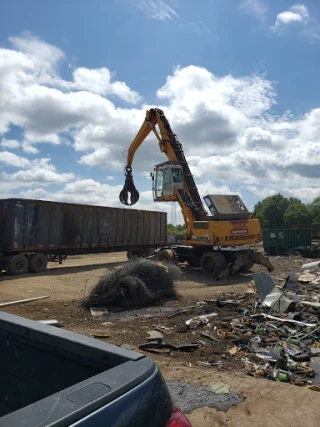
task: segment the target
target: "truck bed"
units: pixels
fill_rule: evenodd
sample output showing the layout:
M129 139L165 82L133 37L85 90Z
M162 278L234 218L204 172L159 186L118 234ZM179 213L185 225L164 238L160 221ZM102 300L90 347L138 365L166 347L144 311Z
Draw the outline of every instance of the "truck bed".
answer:
M77 334L13 315L0 312L0 349L1 353L0 376L0 426L25 427L44 426L112 426L163 426L169 418L172 411L172 403L163 379L152 359L125 349ZM144 417L151 417L148 423Z

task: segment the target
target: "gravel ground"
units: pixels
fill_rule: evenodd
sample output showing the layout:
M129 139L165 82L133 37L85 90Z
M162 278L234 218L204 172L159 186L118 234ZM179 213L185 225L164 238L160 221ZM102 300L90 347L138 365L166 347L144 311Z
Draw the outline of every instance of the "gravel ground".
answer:
M119 345L125 344L136 348L147 341L149 331L159 327L162 331L164 341L173 344L197 343L201 346L193 352L179 352L166 350L148 354L157 362L165 378L169 381L179 381L199 387L220 381L230 384L230 391L240 398L241 403L231 406L223 412L220 407L203 407L193 410L188 416L194 426L263 426L318 426L320 413L318 402L319 394L301 388L275 382L248 377L240 355L229 357L227 352L233 344L225 340L213 341L200 335L205 329L201 327L194 330L186 330L185 320L196 315L217 312L218 316L212 319L211 324L223 328L223 324L228 322L237 315L236 306L216 307L216 299L240 300L250 308L252 301L252 294L248 293L248 285L254 271L264 271L263 267L255 266L252 271L232 277L222 282L203 276L199 270L182 266L182 278L176 285L178 299L143 309L128 310L124 312L110 311L104 318L94 317L87 311L80 307L81 300L97 282L99 277L117 267L126 260L124 252L100 255L78 256L68 258L64 264L51 263L47 271L40 274L28 274L17 277L10 277L4 273L0 273L0 302L47 295L48 299L22 305L3 308L4 311L37 320L48 319L56 319L63 323L64 328L90 336L103 333L103 340ZM289 257L270 257L276 269L272 274L275 278L285 278L288 272L293 271L298 272L301 265L308 261L298 256ZM197 365L198 361L214 362L222 361L222 367L203 368ZM197 306L198 301L215 300L205 306Z

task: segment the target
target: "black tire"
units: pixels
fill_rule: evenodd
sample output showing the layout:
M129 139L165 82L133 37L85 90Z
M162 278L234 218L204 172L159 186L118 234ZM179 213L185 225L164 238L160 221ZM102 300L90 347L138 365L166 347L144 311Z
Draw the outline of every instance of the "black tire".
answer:
M174 255L172 251L173 250L165 249L164 250L160 250L155 257L157 261L164 263L173 263L174 261Z
M9 258L8 262L7 273L11 275L19 275L24 274L28 271L29 264L28 260L26 256L21 254L17 254L19 255L14 255Z
M29 260L29 270L34 273L38 273L42 272L46 270L48 261L46 255L45 255L41 253L38 253L30 255Z
M200 263L201 268L204 274L208 276L215 277L219 275L223 270L226 266L226 260L222 254L218 252L207 252L202 255Z

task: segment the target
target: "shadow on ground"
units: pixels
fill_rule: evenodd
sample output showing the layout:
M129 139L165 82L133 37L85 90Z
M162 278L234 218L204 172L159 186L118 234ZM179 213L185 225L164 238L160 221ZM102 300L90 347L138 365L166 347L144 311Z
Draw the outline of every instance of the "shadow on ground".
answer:
M41 273L28 273L18 276L13 276L9 275L5 272L0 273L0 279L7 280L12 280L23 279L27 277L38 277L45 276L45 277L62 275L71 274L90 271L100 269L112 269L120 265L122 262L118 262L114 263L108 263L94 264L78 266L62 266L57 268L49 269Z
M190 268L184 266L183 265L181 269L182 273L181 278L178 280L183 281L193 281L204 285L211 286L227 286L239 284L243 284L247 283L252 280L252 276L253 272L248 271L241 273L237 273L228 277L226 280L217 280L216 278L207 276L203 273L200 268Z
M44 277L57 276L92 271L100 269L112 270L115 268L120 266L124 262L119 261L112 263L102 263L74 266L63 265L56 268L50 268L41 273L28 273L18 276L13 276L9 275L5 272L0 272L0 281L5 280L11 280L24 279L27 277ZM192 281L209 286L225 286L248 283L252 278L252 272L248 271L230 276L229 276L227 280L217 280L213 277L210 277L203 274L200 268L191 268L185 265L180 265L182 274L178 281Z

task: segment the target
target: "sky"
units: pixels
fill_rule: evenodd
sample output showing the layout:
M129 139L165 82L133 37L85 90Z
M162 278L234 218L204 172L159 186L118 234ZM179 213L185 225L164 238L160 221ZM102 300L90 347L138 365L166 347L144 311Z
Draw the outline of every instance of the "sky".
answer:
M156 107L163 109L184 150L201 196L208 194L239 194L250 211L259 200L279 192L288 197L298 197L305 203L320 195L320 3L316 0L307 0L302 3L284 0L0 0L0 198L16 197L122 207L118 197L124 183L126 151L143 122L146 109ZM167 159L160 151L154 135L150 135L137 152L133 164L134 181L141 197L135 208L168 211L168 221L183 222L178 207L174 216L173 203L154 203L152 197L150 173L154 165Z

